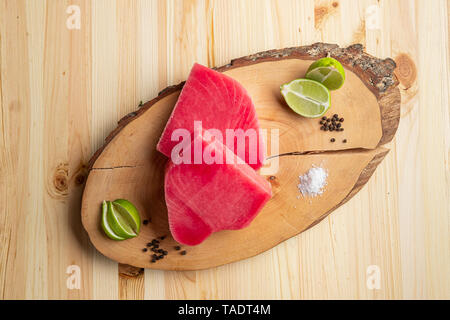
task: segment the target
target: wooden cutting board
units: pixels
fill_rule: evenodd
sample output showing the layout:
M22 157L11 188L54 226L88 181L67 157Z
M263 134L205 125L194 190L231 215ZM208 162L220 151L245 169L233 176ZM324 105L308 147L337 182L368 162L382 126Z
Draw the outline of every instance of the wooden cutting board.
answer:
M392 140L398 126L400 113L400 95L394 73L395 63L390 59L381 60L364 53L361 45L354 45L344 49L334 45L319 43L313 45L264 52L238 59L217 70L235 78L247 89L254 102L262 129L279 129L279 151L271 153L269 140L268 144L270 159L268 165L277 160L279 168L278 172L265 176L272 185L273 197L248 228L242 230L217 232L200 245L193 247L183 246L187 254L181 255L174 248L177 244L172 238L169 231L163 190L165 157L155 150L156 144L184 83L163 90L159 95L119 121L118 127L107 137L104 145L95 153L90 162L90 170L82 199L82 222L94 246L106 256L118 262L144 268L172 270L194 270L208 268L254 256L303 231L317 223L356 194L367 181L389 150L380 146ZM345 118L344 132L326 132L319 130L319 119L308 119L298 116L285 105L279 91L279 86L294 79L303 77L311 61L328 55L338 59L346 68L346 80L342 88L331 93L332 106L326 115L330 116L336 113ZM140 235L133 239L117 242L106 237L100 227L100 206L103 199L112 200L123 197L134 203L140 211L142 218L152 220L148 225L142 226ZM303 174L314 165L321 166L328 170L328 183L323 195L313 198L305 198L298 192L299 175ZM164 259L151 264L150 253L142 251L148 241L161 236L167 236L161 243L161 247L170 252Z

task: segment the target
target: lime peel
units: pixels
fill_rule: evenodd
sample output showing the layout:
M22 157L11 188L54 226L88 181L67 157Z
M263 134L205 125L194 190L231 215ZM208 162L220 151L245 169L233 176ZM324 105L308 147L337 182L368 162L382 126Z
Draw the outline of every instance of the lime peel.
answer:
M111 204L103 200L102 205L102 211L101 224L102 228L107 236L112 240L121 241L127 239L117 235L111 228L108 222L108 217L107 219L108 213L108 208Z
M317 81L323 84L330 90L335 90L340 88L344 84L345 78L345 71L343 67L340 62L335 59L330 57L326 57L318 60L311 64L306 73L306 78Z
M137 208L130 202L123 199L118 199L114 201L103 201L102 206L101 226L108 237L117 241L129 239L137 236L140 229L140 218Z
M108 222L110 225L112 230L118 235L125 238L131 238L136 236L136 234L121 215L115 210L115 207L112 202L108 202L111 204L108 208Z
M328 90L322 83L308 79L296 79L280 87L281 93L289 106L293 111L305 117L312 118L320 117L329 109L331 98Z
M112 203L116 212L120 215L136 234L138 234L140 230L140 225L141 223L140 216L137 209L136 208L132 203L127 200L123 199L117 199Z

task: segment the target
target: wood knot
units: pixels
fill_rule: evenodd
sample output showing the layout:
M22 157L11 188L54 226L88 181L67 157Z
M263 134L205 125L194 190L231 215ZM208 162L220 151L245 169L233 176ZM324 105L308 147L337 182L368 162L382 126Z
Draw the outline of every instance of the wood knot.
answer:
M79 168L72 177L74 177L74 181L75 185L81 186L82 185L85 183L87 175L87 167L85 164L81 164Z
M67 195L68 191L68 165L66 164L62 164L58 165L53 176L53 187L54 185L56 195Z
M314 10L314 20L315 28L318 29L326 16L328 13L328 7L324 6L319 6L321 7L316 7Z
M134 278L140 276L144 274L144 269L124 264L119 264L119 275L128 278Z
M412 86L416 80L417 76L417 70L414 62L409 55L405 53L400 53L395 59L397 66L395 73L399 81L406 90Z
M270 176L266 178L271 185L272 189L272 193L275 194L277 193L280 187L280 183L277 178L276 176Z
M75 177L75 182L77 185L81 185L85 182L85 178L86 178L84 174L81 173L79 174Z
M315 7L314 12L314 25L316 29L320 29L321 26L328 17L336 12L339 5L338 1L334 1L331 5L324 5Z

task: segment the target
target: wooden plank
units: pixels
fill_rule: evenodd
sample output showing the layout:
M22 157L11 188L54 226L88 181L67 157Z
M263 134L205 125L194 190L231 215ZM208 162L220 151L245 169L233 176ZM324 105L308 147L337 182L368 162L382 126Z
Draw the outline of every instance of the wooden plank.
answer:
M158 49L158 59L160 59L159 78L159 89L161 90L167 86L176 84L184 80L187 76L193 63L196 62L207 64L207 51L205 50L207 42L206 31L206 19L205 12L206 10L205 1L189 0L190 1L170 0L166 1L158 1L158 22L159 26ZM181 299L196 296L196 273L192 272L180 273L176 272L155 273L153 276L157 279L155 285L160 285L164 276L164 291L165 298L172 299ZM161 296L162 290L153 286L148 289L146 288L147 295L156 290ZM146 285L151 282L146 281Z
M428 6L423 2L416 2L417 10L418 47L422 49L419 54L417 62L418 67L420 95L418 112L420 116L418 120L420 129L419 144L420 151L419 156L420 162L416 167L416 172L420 171L422 191L415 195L423 197L423 208L422 212L425 232L423 245L425 249L426 297L431 298L448 299L450 284L450 278L448 274L448 267L450 263L450 243L449 239L450 223L450 189L448 184L450 175L449 164L450 135L449 106L449 93L450 67L448 21L449 10L448 1L441 1L434 6ZM429 63L433 61L438 61L438 63ZM430 106L434 107L431 113Z
M165 14L160 14L161 1L155 0L139 0L137 5L138 23L137 30L138 34L137 49L140 54L137 58L138 60L138 93L139 101L146 102L154 98L162 88L161 84L165 84L166 80L161 78L159 72L166 62L166 57L159 54L160 49L159 42L164 40L164 33L158 25L164 24ZM149 270L145 270L143 278L144 299L165 299L165 293L164 272ZM164 71L164 78L166 74Z
M139 26L139 22L138 3L125 0L121 0L117 2L117 36L119 41L118 48L118 55L119 59L118 63L119 82L117 90L119 94L119 115L122 116L134 110L139 103L137 77L138 73L136 66L139 58L139 52L136 51L137 43L140 39L137 31ZM137 268L119 264L119 299L142 299L144 294L144 273Z
M117 52L118 40L115 30L117 22L116 15L116 1L104 0L91 2L92 40L92 72L91 76L92 82L92 91L91 132L91 145L93 150L99 147L110 130L114 127L119 116L118 111L118 98L117 85L119 75L117 71L118 59ZM119 295L119 280L118 267L117 263L106 258L95 250L93 262L93 299L117 299Z
M419 52L416 19L418 9L414 3L406 1L395 1L386 5L392 16L398 16L396 20L390 21L386 29L393 30L407 25L412 32L404 34L390 30L391 38L392 56L396 61L398 65L396 73L400 82L399 86L402 96L402 105L401 124L393 148L393 152L396 159L397 183L395 187L398 201L398 216L401 253L402 283L403 298L409 299L418 298L427 298L426 289L427 285L425 268L424 225L422 187L422 178L419 140L420 136L419 111L419 97L421 93L418 90L417 67Z
M29 129L30 135L30 161L35 164L30 171L30 187L33 191L30 198L30 203L34 203L34 209L32 214L28 218L27 229L25 232L26 237L31 237L25 241L31 244L37 244L29 246L29 250L26 255L26 265L40 266L36 268L27 268L26 282L27 284L26 299L48 298L48 282L41 279L46 279L48 274L48 254L46 242L42 241L46 235L45 212L43 202L45 191L42 187L44 180L44 171L43 152L42 148L44 133L44 121L43 94L42 90L43 86L43 62L44 58L45 14L46 8L45 3L34 1L27 1L25 6L26 12L26 22L28 26L28 42L29 62L28 66L30 75L29 85L30 91L30 118L33 119Z
M22 236L30 230L25 221L32 213L33 208L30 199L30 168L29 163L31 154L29 149L30 139L31 114L30 97L30 73L28 67L28 49L25 1L9 1L1 0L0 5L0 42L1 66L0 70L1 88L1 164L0 193L2 198L0 202L1 213L0 228L1 243L0 258L0 269L1 299L18 299L26 297L27 287L27 278L23 276L28 273L27 266L30 251L27 237ZM35 243L30 246L39 246L39 243Z
M78 214L80 210L80 202L87 173L86 166L91 150L91 140L92 84L90 76L92 72L91 59L92 41L91 34L91 0L74 0L67 5L78 6L81 14L80 18L81 22L80 29L70 29L67 46L70 51L68 69L62 71L62 76L67 77L68 95L68 173L68 193L66 206L68 218L65 223L70 229L69 245L70 251L68 253L71 264L79 266L81 272L80 289L69 290L68 298L79 299L93 299L92 284L92 273L93 251L88 238L84 232ZM64 16L64 23L67 23L67 15Z
M48 298L90 299L91 293L91 258L88 250L89 244L80 227L80 222L77 215L84 177L83 166L90 151L89 143L90 82L84 80L90 72L90 66L87 60L90 56L90 22L85 17L83 29L70 29L66 27L68 1L51 2L46 8L46 19L44 47L43 84L44 127L45 127L43 144L44 158L44 183L47 193L44 198L45 215L47 231L49 257L48 262ZM67 284L67 268L73 265L80 269L81 276L79 289L70 288ZM87 11L86 4L80 1L76 4Z

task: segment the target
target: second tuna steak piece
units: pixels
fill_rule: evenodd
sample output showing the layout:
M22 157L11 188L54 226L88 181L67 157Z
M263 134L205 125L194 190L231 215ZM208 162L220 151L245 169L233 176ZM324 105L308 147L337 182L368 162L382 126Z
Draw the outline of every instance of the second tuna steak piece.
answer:
M249 225L271 196L271 187L269 183L249 166L241 161L237 161L237 156L233 152L220 142L203 134L196 134L191 145L192 151L196 142L217 160L223 159L210 164L205 163L199 164L175 164L169 160L165 176L165 197L168 210L169 226L174 239L180 243L188 245L196 245L202 242L213 232L221 230L241 229ZM233 159L232 163L226 161L227 158Z
M236 154L249 165L256 170L262 166L264 159L264 144L259 129L260 129L254 106L246 90L235 80L223 74L201 65L195 64L192 69L178 100L157 145L157 150L170 158L172 150L179 141L172 141L172 135L175 129L186 129L192 134L194 130L194 121L201 121L203 129L217 129L222 133L224 143ZM227 128L234 132L233 139L226 139L226 132ZM250 133L245 137L245 132Z

